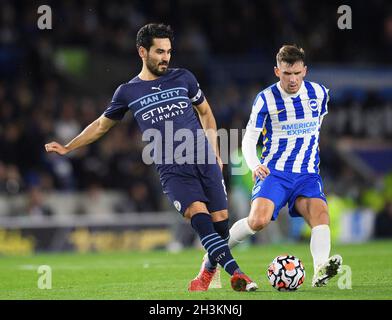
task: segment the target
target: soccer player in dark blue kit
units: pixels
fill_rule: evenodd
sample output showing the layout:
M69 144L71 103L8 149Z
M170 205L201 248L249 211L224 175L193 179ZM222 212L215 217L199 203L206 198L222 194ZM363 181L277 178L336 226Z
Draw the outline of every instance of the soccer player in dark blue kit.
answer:
M136 42L137 50L143 62L142 70L135 78L117 88L110 104L102 115L88 126L76 137L64 146L56 142L45 144L46 152L55 152L62 155L93 142L102 136L122 118L128 110L132 112L142 132L153 132L153 157L164 192L177 209L185 218L190 220L193 228L199 236L203 247L207 250L199 275L189 283L189 291L206 291L215 273L218 262L231 276L231 287L237 291L253 291L257 289L257 285L241 271L231 253L227 243L229 237L227 200L217 142L216 123L210 107L193 74L185 69L168 69L172 48L173 33L170 27L163 24L147 24L138 31ZM184 129L192 133L194 138L191 144L186 146L186 162L178 160L183 160L183 153L173 152L182 142L169 138ZM200 123L194 113L193 106L200 117Z

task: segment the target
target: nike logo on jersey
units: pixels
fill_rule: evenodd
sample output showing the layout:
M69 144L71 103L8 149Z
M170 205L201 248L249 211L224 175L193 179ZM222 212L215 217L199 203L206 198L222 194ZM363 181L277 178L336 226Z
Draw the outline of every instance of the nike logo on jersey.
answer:
M156 90L161 91L161 87L160 89L161 85L161 84L157 87L151 87L152 90Z
M276 112L271 114L272 115L277 115L286 110L284 109L282 109Z

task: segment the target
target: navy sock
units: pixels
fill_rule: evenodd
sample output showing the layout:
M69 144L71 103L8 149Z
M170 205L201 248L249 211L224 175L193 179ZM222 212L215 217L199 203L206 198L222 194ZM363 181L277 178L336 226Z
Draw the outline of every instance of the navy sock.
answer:
M230 236L229 229L229 219L227 219L220 221L216 222L212 222L215 230L227 244L228 241ZM206 263L206 267L209 271L213 271L216 268L217 264L210 256Z
M230 237L229 228L229 219L226 219L221 221L215 222L213 224L214 228L218 234L223 238L227 243Z
M211 216L206 213L198 213L193 215L191 219L191 224L199 236L202 244L208 253L209 257L211 261L219 263L230 275L233 275L235 271L240 271L238 265L232 256L229 248L226 241L217 233L214 227Z

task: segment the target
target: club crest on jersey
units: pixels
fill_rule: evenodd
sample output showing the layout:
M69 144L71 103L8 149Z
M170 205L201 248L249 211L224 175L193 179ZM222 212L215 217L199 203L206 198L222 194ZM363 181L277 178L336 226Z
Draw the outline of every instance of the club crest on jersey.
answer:
M177 210L177 211L181 211L181 203L179 201L175 200L173 203L175 207Z
M308 107L313 111L317 111L318 109L318 103L316 99L310 99L308 103Z
M261 187L260 185L256 187L255 187L252 192L252 195L254 195L260 191Z

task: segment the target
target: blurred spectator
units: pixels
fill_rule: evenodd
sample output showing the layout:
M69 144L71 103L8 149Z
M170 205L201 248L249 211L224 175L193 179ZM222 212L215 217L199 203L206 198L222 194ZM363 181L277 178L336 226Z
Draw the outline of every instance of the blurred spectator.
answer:
M375 224L375 230L374 234L375 238L392 238L392 202L388 201L385 206L384 209L377 214Z
M0 194L2 194L6 192L6 168L4 164L0 160Z
M178 46L179 50L182 54L190 56L192 59L196 59L200 63L205 63L208 57L209 49L209 44L205 33L200 29L200 25L193 22L188 23L182 31L182 34Z
M26 212L21 212L31 217L45 217L52 216L54 213L52 209L47 205L46 206L44 196L40 188L36 187L33 187L28 191L27 198Z
M384 22L384 34L386 45L386 50L391 57L392 53L392 13L389 13Z
M127 213L152 212L158 209L154 201L154 197L151 197L152 193L149 189L147 183L142 181L138 181L131 186L127 191L126 198L121 202L117 204L116 209L117 213Z
M0 158L2 160L8 164L21 165L21 154L19 146L20 142L21 134L21 129L19 123L11 122L4 126L4 131L0 141L0 151L1 149Z
M188 222L183 219L177 222L173 227L174 240L167 246L167 250L172 252L176 252L180 251L185 248L196 246L201 246L197 239L199 239Z
M73 138L78 135L81 129L79 121L76 116L76 108L74 99L68 98L63 104L60 113L59 117L55 124L54 129L56 137L61 143L67 143Z
M74 190L76 182L75 183L76 176L71 162L68 157L62 157L58 155L53 154L47 156L47 164L55 179L56 183L57 189L62 190Z
M4 166L2 166L3 168L4 169L0 169L1 172L3 170L3 172L0 176L0 182L2 186L2 190L4 187L4 193L5 191L7 195L16 195L24 191L24 183L21 176L20 172L17 166L13 165L8 165Z
M105 197L105 193L100 183L96 182L90 184L87 189L84 195L80 198L80 202L78 207L75 213L79 215L89 215L93 216L97 218L110 217L114 209L111 204L107 197Z

